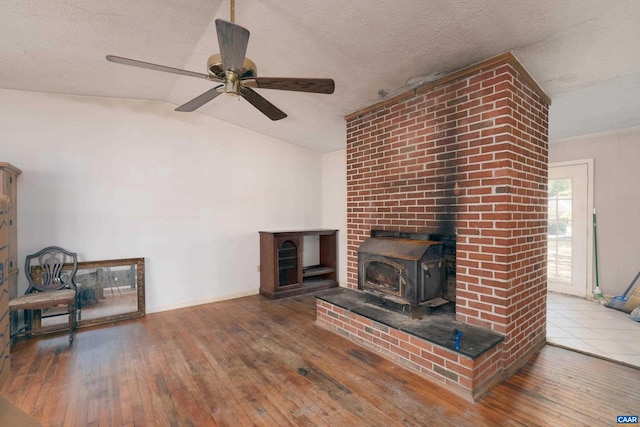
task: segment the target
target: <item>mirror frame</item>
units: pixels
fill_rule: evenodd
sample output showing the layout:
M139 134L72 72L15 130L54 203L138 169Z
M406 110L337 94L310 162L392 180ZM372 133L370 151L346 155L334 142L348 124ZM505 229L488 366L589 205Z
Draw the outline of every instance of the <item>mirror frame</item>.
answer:
M125 259L119 259L95 261L83 261L77 263L78 268L76 274L76 278L84 270L95 270L101 268L136 266L136 279L135 279L137 291L137 311L87 319L78 319L76 328L88 327L102 324L137 318L145 316L146 311L145 302L145 258L127 258ZM63 271L72 269L72 264L63 264ZM64 330L68 329L68 324L64 323L60 325L60 330Z

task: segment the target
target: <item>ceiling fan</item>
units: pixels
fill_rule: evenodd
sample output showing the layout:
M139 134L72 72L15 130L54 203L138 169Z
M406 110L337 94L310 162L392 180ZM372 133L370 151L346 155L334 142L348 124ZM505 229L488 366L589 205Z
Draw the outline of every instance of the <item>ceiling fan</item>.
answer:
M256 64L245 56L250 32L248 30L234 23L235 13L235 1L231 0L231 22L220 19L215 20L216 29L219 45L220 53L212 55L209 59L207 65L207 74L170 67L107 54L106 59L111 62L181 75L206 79L220 84L175 109L175 111L190 112L195 110L223 93L234 96L241 96L273 121L285 118L286 114L251 88L272 89L329 94L334 92L335 84L332 79L276 77L258 77Z

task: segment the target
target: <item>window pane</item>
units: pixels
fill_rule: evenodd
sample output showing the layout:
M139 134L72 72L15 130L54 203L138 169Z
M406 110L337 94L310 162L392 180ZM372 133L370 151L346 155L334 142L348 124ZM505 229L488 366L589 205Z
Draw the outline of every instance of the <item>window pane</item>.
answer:
M558 205L557 209L558 209L557 215L559 219L566 220L570 221L572 217L572 200L562 199L558 199Z
M569 177L564 179L549 180L548 211L548 279L551 281L570 284L572 277L572 237L572 181Z
M549 180L549 197L551 198L562 197L566 197L571 198L571 192L572 182L571 178L564 178L566 179Z

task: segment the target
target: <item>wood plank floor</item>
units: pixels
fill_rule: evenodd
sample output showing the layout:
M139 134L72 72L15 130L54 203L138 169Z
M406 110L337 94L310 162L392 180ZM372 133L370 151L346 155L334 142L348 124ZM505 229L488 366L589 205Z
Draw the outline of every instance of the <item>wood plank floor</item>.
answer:
M375 354L315 325L315 298L307 296L272 301L255 296L149 315L144 318L106 326L79 330L72 348L68 348L66 335L36 338L14 344L11 357L11 374L0 395L47 426L284 426L291 425L314 426L533 426L616 425L616 415L640 415L640 370L550 346L545 347L515 375L496 387L478 403L471 403Z

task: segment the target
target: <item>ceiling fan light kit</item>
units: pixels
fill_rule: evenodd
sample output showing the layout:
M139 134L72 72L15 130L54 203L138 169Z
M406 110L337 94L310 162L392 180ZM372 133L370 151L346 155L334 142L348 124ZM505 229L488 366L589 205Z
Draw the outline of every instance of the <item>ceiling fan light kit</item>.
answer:
M111 62L196 78L203 78L220 84L177 108L176 111L183 112L193 111L215 98L222 93L243 98L272 120L279 120L288 116L251 88L283 90L328 94L334 93L335 85L333 79L277 77L258 77L256 64L245 56L250 34L248 30L234 23L235 7L234 1L231 0L231 22L220 19L215 20L216 29L220 52L210 56L207 62L207 74L200 73L107 54L106 59Z

